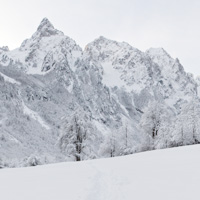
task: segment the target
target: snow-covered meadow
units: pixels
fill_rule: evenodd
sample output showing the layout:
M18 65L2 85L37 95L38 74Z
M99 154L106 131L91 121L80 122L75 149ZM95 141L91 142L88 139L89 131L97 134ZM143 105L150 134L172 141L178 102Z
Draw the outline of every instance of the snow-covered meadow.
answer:
M200 160L199 155L200 149L200 145L188 146L175 148L164 150L159 150L120 157L87 161L79 162L71 162L24 168L4 169L0 169L0 176L1 200L60 200L131 200L135 199L140 200L190 200L199 200L200 168Z

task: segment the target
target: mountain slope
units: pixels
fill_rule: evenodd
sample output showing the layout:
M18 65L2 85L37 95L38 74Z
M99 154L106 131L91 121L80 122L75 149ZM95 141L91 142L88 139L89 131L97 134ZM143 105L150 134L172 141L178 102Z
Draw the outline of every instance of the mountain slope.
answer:
M200 180L200 174L199 170L200 166L199 157L200 145L183 147L142 153L129 156L109 159L104 159L72 163L63 163L29 168L11 169L6 169L0 170L0 177L1 197L5 200L11 200L15 199L25 200L30 199L53 200L57 199L62 200L66 199L77 200L112 200L121 199L128 200L137 199L144 200L148 199L161 200L176 200L191 199L195 200L199 199L198 189Z

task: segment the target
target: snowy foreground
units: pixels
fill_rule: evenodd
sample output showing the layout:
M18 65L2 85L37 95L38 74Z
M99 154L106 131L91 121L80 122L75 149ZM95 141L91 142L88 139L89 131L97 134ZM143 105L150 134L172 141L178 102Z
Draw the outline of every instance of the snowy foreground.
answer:
M190 146L163 150L159 150L121 157L115 158L78 162L54 164L29 168L5 169L0 170L0 198L3 200L60 200L131 200L178 200L200 199L199 193L200 177L200 145Z

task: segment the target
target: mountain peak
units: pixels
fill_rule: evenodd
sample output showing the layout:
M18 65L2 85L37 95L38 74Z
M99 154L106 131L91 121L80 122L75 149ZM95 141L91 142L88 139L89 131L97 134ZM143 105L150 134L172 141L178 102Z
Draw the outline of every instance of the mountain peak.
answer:
M54 27L50 21L46 18L44 18L41 22L37 29L37 31L34 35L34 37L37 36L42 37L46 37L54 35L65 35L62 32L54 28Z
M4 47L0 47L0 50L8 52L6 51L10 51L9 50L8 46L2 46Z
M95 43L106 43L111 42L113 41L109 39L104 37L105 36L100 36L93 41Z
M113 45L116 46L120 47L124 46L122 47L126 46L130 46L129 44L124 42L120 42L113 40L107 38L103 36L100 36L92 42L88 44L91 45L91 44L93 45L95 44L100 46L104 45L105 46L111 46L112 49Z
M43 18L43 19L37 29L37 31L40 31L45 28L49 28L54 29L54 27L50 21L46 18Z
M162 56L166 56L171 57L167 52L165 49L161 48L151 48L147 50L146 53L150 55Z

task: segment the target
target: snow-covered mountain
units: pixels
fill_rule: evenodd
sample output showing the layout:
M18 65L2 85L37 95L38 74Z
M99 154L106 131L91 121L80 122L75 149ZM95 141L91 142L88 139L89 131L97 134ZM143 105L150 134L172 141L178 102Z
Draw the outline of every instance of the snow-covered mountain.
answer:
M68 160L80 160L123 155L156 148L163 148L180 145L198 143L200 139L199 122L199 100L198 95L199 81L194 79L192 75L185 72L178 59L174 59L162 48L152 49L143 52L124 42L118 42L107 39L102 36L90 43L82 50L76 42L57 29L45 17L31 38L25 40L19 48L10 51L7 46L0 48L0 98L1 106L0 125L1 129L0 138L2 165L15 166L63 161Z
M35 32L30 39L26 39L21 45L20 47L12 51L9 51L5 48L1 48L5 51L1 55L1 65L6 66L11 64L16 66L16 67L24 69L25 72L29 74L45 74L43 73L50 70L54 67L63 62L67 62L66 64L73 68L74 64L81 55L82 51L80 47L70 38L64 35L62 32L55 29L48 19L44 18Z
M151 48L144 53L137 49L124 42L120 43L115 41L112 41L102 37L91 43L87 45L85 51L87 56L92 60L99 62L103 68L104 75L103 78L103 83L108 86L113 87L118 86L119 88L124 87L126 91L134 93L134 97L133 100L136 105L141 108L146 105L146 101L143 105L144 98L140 95L144 95L150 97L146 100L159 98L169 103L169 106L176 106L177 102L186 100L191 96L196 95L197 91L197 87L195 82L192 76L184 71L183 67L180 63L178 59L173 59L164 49L160 48L155 49Z

